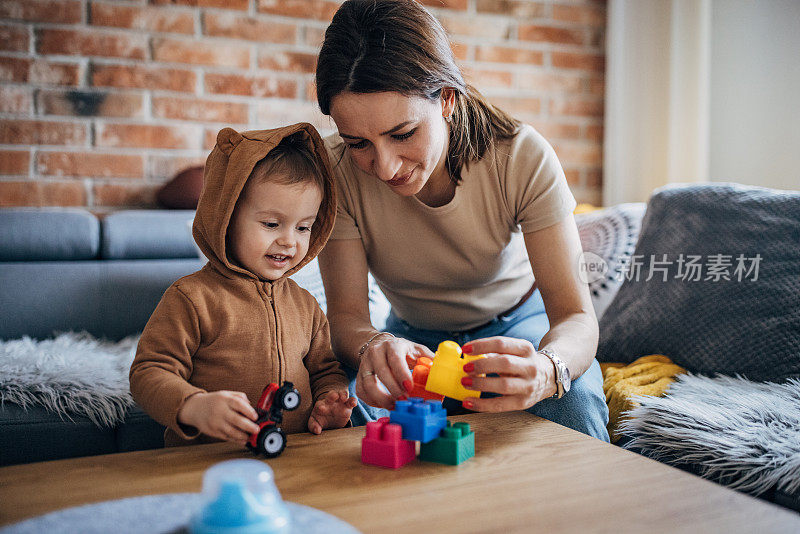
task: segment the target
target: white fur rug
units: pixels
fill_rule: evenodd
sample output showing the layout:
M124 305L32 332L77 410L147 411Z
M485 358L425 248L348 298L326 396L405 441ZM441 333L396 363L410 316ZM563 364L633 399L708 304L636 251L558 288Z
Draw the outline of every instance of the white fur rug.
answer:
M714 378L682 374L663 397L638 396L634 400L640 405L626 413L630 418L621 425L621 432L632 439L625 447L639 450L648 456L673 465L687 463L699 466L701 476L742 491L759 495L776 485L779 490L792 494L800 488L800 380L792 379L785 383L754 382L738 377L718 376Z
M115 343L97 339L86 333L63 333L53 339L37 340L26 337L16 340L0 341L0 403L10 402L25 406L38 405L69 419L75 415L85 416L99 426L113 426L122 421L126 410L134 404L129 391L128 373L135 354L138 336L132 336Z

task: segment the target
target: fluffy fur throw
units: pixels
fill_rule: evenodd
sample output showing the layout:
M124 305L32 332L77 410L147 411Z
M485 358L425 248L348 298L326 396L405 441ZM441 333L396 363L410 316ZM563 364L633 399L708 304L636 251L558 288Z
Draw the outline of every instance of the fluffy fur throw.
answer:
M99 426L113 426L122 421L127 408L134 404L129 391L128 372L134 356L138 337L132 336L115 343L99 340L86 333L64 333L55 338L40 341L26 337L16 340L0 341L0 403L11 402L26 408L32 405L38 405L69 419L74 415L85 416Z
M718 376L714 378L692 375L682 375L670 387L665 397L637 396L632 400L639 405L626 413L629 418L620 426L623 434L633 439L624 446L669 464L696 466L702 476L741 491L759 495L773 487L790 494L800 489L800 380L790 379L785 383L757 383L738 377Z

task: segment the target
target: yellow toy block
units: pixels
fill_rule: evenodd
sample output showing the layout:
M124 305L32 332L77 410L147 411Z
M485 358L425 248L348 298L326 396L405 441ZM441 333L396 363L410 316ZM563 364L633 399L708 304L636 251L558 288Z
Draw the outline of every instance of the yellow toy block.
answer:
M484 358L484 355L463 355L460 345L450 340L439 343L433 363L430 369L425 389L431 392L440 394L458 400L463 400L468 397L479 397L481 392L467 389L461 384L461 379L468 375L463 370L463 366L469 362Z

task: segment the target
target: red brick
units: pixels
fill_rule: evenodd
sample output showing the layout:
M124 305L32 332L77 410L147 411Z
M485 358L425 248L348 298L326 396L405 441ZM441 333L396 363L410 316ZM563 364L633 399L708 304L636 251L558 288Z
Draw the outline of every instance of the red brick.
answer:
M439 8L451 9L456 10L466 10L468 5L467 0L418 0L421 4L432 7Z
M316 49L321 48L324 40L325 29L321 28L311 27L306 27L304 30L304 43Z
M548 140L559 139L563 139L576 140L580 138L580 126L576 124L571 124L548 121L537 120L531 125Z
M303 121L311 123L318 129L322 131L335 131L336 127L330 118L322 114L316 102L305 102L294 100L264 99L257 104L256 115L256 122L266 128L276 127L287 124Z
M126 92L78 91L40 90L37 96L37 108L40 113L47 115L65 115L69 116L86 115L105 117L142 117L144 108L143 95L136 93ZM85 113L92 110L90 99L88 107L83 96L97 98L97 104L92 113Z
M65 145L69 146L84 145L88 138L87 126L79 123L32 120L22 120L0 119L0 144L52 145Z
M550 43L582 45L588 41L588 33L581 29L571 29L542 25L521 25L518 29L518 36L520 40Z
M203 135L203 148L206 152L210 152L214 147L216 143L216 139L219 129L206 129Z
M482 12L500 14L513 17L519 19L529 19L545 17L547 15L544 3L538 2L531 2L524 0L477 0L477 12Z
M111 177L144 178L143 156L112 154L105 154L94 152L38 152L36 160L37 173L42 175L82 177Z
M578 116L599 117L603 117L604 104L602 99L592 98L594 99L578 98L573 97L566 99L555 99L551 102L550 109L551 115L565 115Z
M34 110L33 105L33 90L29 87L12 86L4 85L0 85L0 112L32 115Z
M481 61L501 63L513 63L531 65L542 65L544 56L543 52L539 51L510 47L492 46L482 45L477 47L476 52L476 60Z
M100 147L115 147L128 148L132 147L147 148L184 149L197 147L200 139L199 128L190 125L180 126L166 126L143 124L130 124L106 123L97 126L96 145Z
M511 19L505 20L487 20L487 18L478 16L466 17L441 17L439 19L448 34L475 38L499 40L505 40L510 38L513 21Z
M262 69L306 73L314 73L316 69L317 54L297 52L265 50L261 52L258 63L258 67Z
M155 39L153 43L153 60L158 61L176 63L185 63L217 66L246 68L250 67L250 47L237 44L226 44L196 40Z
M0 25L0 50L4 51L19 52L28 52L30 44L30 33L27 27L6 25Z
M28 74L31 62L30 59L10 57L0 57L0 81L4 82L23 83L28 82Z
M137 207L154 207L156 203L155 199L156 191L160 186L156 184L94 184L93 187L94 206Z
M517 79L517 86L531 92L561 93L567 92L582 93L583 81L582 76L571 74L552 74L544 72L529 72L525 73L519 73Z
M242 11L246 11L249 7L249 0L150 0L150 3L158 5L180 5L205 8L206 7L219 8Z
M258 97L271 97L294 98L297 90L297 85L295 81L265 76L233 75L208 73L205 77L205 89L208 93L221 94L234 94Z
M602 148L601 144L581 141L556 141L552 143L557 154L560 160L565 166L572 165L593 165L598 166L602 165Z
M569 22L598 27L605 27L606 23L606 11L604 7L600 7L584 5L553 5L553 20Z
M605 96L605 82L604 77L592 77L588 82L588 92L594 95L601 96Z
M0 174L5 175L28 175L29 169L30 153L26 151L14 151L2 150L0 153Z
M469 58L469 54L471 46L467 44L455 42L451 40L450 43L451 49L456 60L459 61L465 61Z
M200 165L204 165L208 153L200 157L167 156L153 155L148 156L147 173L148 178L155 179L161 182L165 182L169 180L179 172L189 167ZM214 140L219 130L213 130Z
M316 103L317 101L316 85L313 79L306 82L305 93L305 100Z
M554 67L574 69L590 70L596 72L604 72L605 68L605 59L604 55L598 54L570 53L566 52L552 52L552 63Z
M48 85L76 86L81 84L81 66L77 63L71 63L53 62L45 60L34 60L30 67L29 74L29 83L35 84Z
M236 124L248 124L248 105L244 103L235 103L231 102L169 97L154 97L152 101L152 108L154 117L205 122L216 122Z
M505 97L491 96L488 100L494 105L513 116L522 114L523 115L539 114L541 110L541 101L537 98L527 98Z
M603 142L604 128L602 123L600 124L591 124L587 126L586 131L585 138L592 141L599 142Z
M195 73L191 70L168 68L114 65L100 65L94 64L92 66L91 85L96 86L155 89L194 93L197 84Z
M258 0L257 7L257 12L306 19L315 19L319 20L330 21L337 10L341 2L328 1L322 0Z
M22 20L30 22L42 22L72 24L82 22L82 2L69 0L51 0L47 1L33 0L5 0L0 3L0 19L9 19Z
M564 174L565 172L565 177L569 186L580 186L580 171L576 169L565 169Z
M147 54L147 35L113 33L85 30L37 29L37 53L44 54L75 55L84 56L117 57L136 59L145 59Z
M512 72L481 69L468 67L464 67L462 70L465 77L470 84L481 90L488 87L511 87L513 78Z
M91 24L97 26L107 26L159 32L194 34L194 17L192 13L183 11L179 12L159 8L109 4L101 4L91 3Z
M298 27L294 24L288 24L266 19L261 19L230 13L204 13L204 31L206 35L218 37L226 37L261 42L292 44L296 43Z
M86 202L86 194L83 184L74 182L45 182L23 181L14 181L10 182L0 182L0 207L14 207L31 206L35 207L50 206L84 206Z
M585 186L592 188L598 188L602 186L602 169L595 169L586 171Z

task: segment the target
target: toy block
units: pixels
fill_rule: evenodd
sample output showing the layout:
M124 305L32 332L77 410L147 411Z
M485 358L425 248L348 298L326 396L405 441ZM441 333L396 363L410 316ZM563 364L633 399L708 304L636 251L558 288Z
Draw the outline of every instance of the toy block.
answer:
M480 397L480 391L468 390L461 383L461 379L468 375L463 370L463 366L469 362L485 358L485 355L464 355L459 345L452 341L444 341L438 346L434 360L430 369L425 387L427 391L440 394L458 400L463 400L468 397Z
M446 411L439 402L426 400L412 397L408 401L396 401L394 410L390 412L390 422L402 426L402 439L418 441L425 443L437 437L442 429L447 426Z
M470 430L469 424L461 422L451 425L448 421L448 426L442 430L440 436L429 442L421 445L419 459L425 461L434 462L452 465L457 465L475 456L475 448L474 432Z
M433 392L427 391L425 388L430 370L433 360L427 357L420 357L413 368L412 373L412 388L407 397L417 397L428 400L442 401L444 396Z
M378 421L366 423L366 436L362 439L361 463L396 469L412 461L416 455L416 442L402 439L402 429L399 425L390 423L388 417L382 417Z

